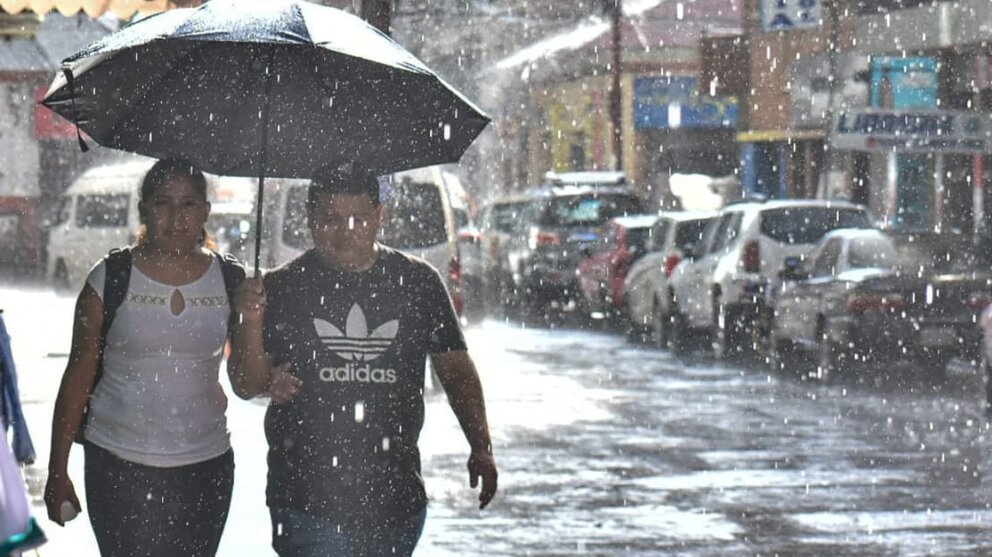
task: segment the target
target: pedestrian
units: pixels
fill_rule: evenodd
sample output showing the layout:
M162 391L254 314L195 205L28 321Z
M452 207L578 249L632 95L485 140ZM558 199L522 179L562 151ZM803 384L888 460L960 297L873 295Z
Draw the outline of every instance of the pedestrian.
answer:
M245 377L262 378L255 386L261 392L272 369L272 400L264 421L269 445L267 499L273 526L273 547L281 557L412 555L426 519L426 494L422 480L418 440L424 418L423 388L428 354L471 448L468 466L470 485L476 487L481 477L480 509L489 503L497 490L497 473L490 440L481 385L449 296L436 268L375 241L382 217L378 182L371 173L323 171L309 185L306 207L314 248L260 279L247 279L237 291L234 304L242 319L233 336L231 364Z
M77 300L71 350L55 406L45 500L50 520L62 525L82 509L66 469L70 449L81 428L85 460L85 486L89 518L102 556L214 556L228 515L233 483L234 462L225 415L227 401L217 377L228 334L231 311L228 294L244 277L243 267L211 251L204 226L210 209L205 176L186 161L164 160L155 163L142 180L138 210L143 227L135 246L111 253L92 268ZM231 383L238 393L244 381L232 374Z

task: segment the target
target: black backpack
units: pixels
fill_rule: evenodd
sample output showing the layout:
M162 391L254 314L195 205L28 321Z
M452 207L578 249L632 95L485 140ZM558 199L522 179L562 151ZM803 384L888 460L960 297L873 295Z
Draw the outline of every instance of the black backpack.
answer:
M90 393L94 392L102 376L102 358L106 343L107 335L112 325L117 310L123 302L127 293L132 265L132 255L130 247L112 249L105 258L105 278L103 290L103 320L100 339L101 345L100 360ZM246 277L246 271L234 256L227 254L223 255L213 252L219 259L225 287L230 305L233 300L234 291ZM76 441L82 443L83 431L87 423L89 406L87 402L79 429L75 437ZM232 304L229 322L229 332L236 322L237 317Z

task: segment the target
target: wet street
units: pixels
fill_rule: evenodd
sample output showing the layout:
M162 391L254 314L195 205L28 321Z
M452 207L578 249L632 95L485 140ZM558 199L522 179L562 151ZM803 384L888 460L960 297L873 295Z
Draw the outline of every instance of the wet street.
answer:
M428 521L417 556L691 555L696 556L751 555L982 555L992 550L992 466L990 430L982 415L983 381L968 364L954 364L945 383L907 366L877 371L871 380L840 379L824 383L768 372L760 366L724 366L700 355L686 362L673 359L668 353L629 343L620 334L526 328L518 324L488 321L467 330L469 345L482 374L500 474L500 493L487 511L479 511L465 471L468 447L441 393L428 393L427 422L421 437L425 480L431 500ZM52 406L69 347L72 300L41 289L0 286L0 305L12 337L26 413L40 460L27 470L37 518L44 517L42 499ZM233 506L220 553L224 556L272 555L264 496L265 451L261 422L264 406L230 397L229 416L237 468ZM95 555L95 544L84 516L64 529L41 519L50 540L40 555ZM82 458L75 450L70 470L82 497Z

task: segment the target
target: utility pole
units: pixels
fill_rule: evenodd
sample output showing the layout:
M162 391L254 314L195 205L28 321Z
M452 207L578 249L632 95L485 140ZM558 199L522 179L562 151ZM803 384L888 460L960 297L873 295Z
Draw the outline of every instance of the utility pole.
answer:
M613 131L613 149L615 156L616 171L623 171L622 119L621 72L621 21L622 9L621 0L606 0L612 2L611 17L611 43L612 59L611 70L612 84L610 89L609 108Z
M835 113L835 104L837 100L837 87L840 80L838 75L839 69L839 18L837 0L830 0L824 4L828 12L829 24L829 41L828 60L829 64L828 87L828 101L825 113L826 123L824 173L824 177L821 181L821 190L818 194L817 198L825 198L831 193L830 182L831 176L840 162L835 149L831 144Z
M391 35L390 31L392 7L392 0L361 0L360 17L381 31L388 36Z

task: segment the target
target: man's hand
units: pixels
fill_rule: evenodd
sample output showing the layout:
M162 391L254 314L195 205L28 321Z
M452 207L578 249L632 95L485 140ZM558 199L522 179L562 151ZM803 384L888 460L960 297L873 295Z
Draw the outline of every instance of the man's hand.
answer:
M272 401L276 404L282 404L290 401L297 395L303 383L300 379L290 373L291 364L287 362L275 367L270 374L269 393Z
M468 461L468 466L470 485L473 488L478 487L480 476L482 480L482 486L479 498L480 503L479 508L483 509L488 505L495 495L497 490L497 478L498 474L494 458L491 451L477 450L473 450Z
M241 317L241 321L246 321L261 322L267 302L262 279L259 277L247 278L241 282L235 290L233 302L234 309Z

